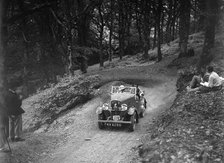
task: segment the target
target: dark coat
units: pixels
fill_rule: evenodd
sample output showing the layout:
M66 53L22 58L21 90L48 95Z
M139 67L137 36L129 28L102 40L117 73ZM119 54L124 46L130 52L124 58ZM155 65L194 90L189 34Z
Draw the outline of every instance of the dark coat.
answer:
M22 102L22 101L19 97L19 95L15 92L11 90L9 90L6 95L5 99L7 111L7 113L9 116L12 115L17 116L23 114L25 111L21 108Z
M6 108L0 103L0 128L5 128L3 127L7 124L6 123L8 117L6 112Z

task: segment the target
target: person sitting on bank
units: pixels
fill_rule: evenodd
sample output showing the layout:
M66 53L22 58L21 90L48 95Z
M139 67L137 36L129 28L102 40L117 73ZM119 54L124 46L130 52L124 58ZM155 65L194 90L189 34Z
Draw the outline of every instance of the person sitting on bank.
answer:
M200 73L199 73L196 75L194 75L190 83L190 86L186 89L193 89L201 86L200 83L207 82L208 82L210 74L208 72L207 73L205 69L201 68Z
M200 86L198 87L193 87L196 85L192 84L193 80L197 80L193 78L195 77L193 77L192 82L189 88L188 86L187 89L188 92L197 91L203 92L214 91L221 89L222 85L222 84L221 80L219 76L215 71L214 73L214 68L212 66L208 66L207 69L207 74L209 74L208 82L205 81L201 82L200 81ZM198 81L199 81L198 79L197 83L198 85Z

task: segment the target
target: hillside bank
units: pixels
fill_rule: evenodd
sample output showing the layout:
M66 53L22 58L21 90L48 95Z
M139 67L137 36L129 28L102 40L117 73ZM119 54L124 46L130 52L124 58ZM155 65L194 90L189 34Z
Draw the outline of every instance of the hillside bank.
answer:
M164 112L160 114L153 124L148 129L148 134L143 139L143 144L139 148L139 154L142 162L190 162L188 163L197 162L224 162L224 91L223 89L219 91L200 94L193 92L189 93L186 91L186 87L189 83L194 74L194 70L200 53L202 49L199 47L195 57L189 58L175 59L169 66L176 66L179 70L179 77L177 83L177 88L179 91L175 100L172 106ZM213 65L220 76L224 76L224 58L223 54L224 48L222 40L223 40L222 34L221 36L217 37L215 47L212 51L214 58L211 64Z

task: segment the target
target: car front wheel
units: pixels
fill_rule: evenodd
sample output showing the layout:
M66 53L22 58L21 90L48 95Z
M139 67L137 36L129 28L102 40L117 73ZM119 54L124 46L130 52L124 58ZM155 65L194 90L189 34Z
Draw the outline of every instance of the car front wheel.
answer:
M103 123L104 122L98 122L98 125L99 129L103 129L105 127ZM103 116L102 115L98 115L98 120L103 120Z
M137 116L135 112L131 117L130 119L131 123L129 127L129 131L133 132L135 129L137 120Z
M140 117L143 118L145 116L145 112L144 111L140 113Z

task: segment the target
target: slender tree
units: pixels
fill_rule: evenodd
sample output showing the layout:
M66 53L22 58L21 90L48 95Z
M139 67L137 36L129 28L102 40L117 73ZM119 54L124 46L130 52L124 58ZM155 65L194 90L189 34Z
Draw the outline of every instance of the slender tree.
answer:
M109 39L109 60L111 63L112 59L112 41L113 37L112 39L114 27L113 22L114 24L114 2L115 4L114 0L110 0L110 25L109 30L110 28Z
M206 0L206 11L205 28L205 37L204 44L202 52L200 56L199 64L199 68L202 67L206 66L213 58L213 55L211 54L211 50L214 46L215 38L215 30L217 23L219 11L219 0L213 1L215 0Z
M180 12L179 29L179 33L180 43L179 41L180 47L180 52L179 57L183 57L187 55L187 49L188 39L190 27L190 18L191 4L191 0L183 0L185 1L180 1L180 8L181 12Z
M148 59L149 58L148 53L148 51L150 47L150 33L151 29L150 24L150 6L151 8L150 4L151 5L149 0L144 0L142 4L143 20L144 20L143 27L143 39L144 53L143 57L146 59Z
M139 0L137 2L136 0L135 7L135 12L136 26L138 32L140 45L142 45L142 23L143 25L142 21L142 17L143 17L142 11L140 11L142 7L141 3L142 4Z
M101 1L100 3L99 1L98 8L100 23L100 34L99 41L100 55L100 67L103 67L104 65L103 50L103 41L104 27L105 25L103 16L102 11L102 6L103 2Z
M162 60L161 44L161 19L163 7L163 0L159 0L158 2L157 15L158 15L157 18L157 29L158 33L157 38L158 42L157 40L157 54L158 62Z
M166 31L165 35L165 39L166 43L169 43L171 39L171 27L172 15L173 17L172 12L173 4L173 0L172 0L168 2L167 7L166 14L167 12L167 19L165 33Z
M29 42L26 36L27 27L26 24L26 19L23 19L23 23L22 32L21 30L23 37L24 50L23 61L23 96L26 97L28 96L28 68L29 62L28 64L29 60Z
M73 42L72 29L72 17L71 12L72 14L71 10L73 9L72 7L73 5L71 1L70 0L66 0L68 1L65 1L65 7L67 20L66 27L67 25L66 32L67 38L66 36L67 40L67 47L68 63L68 67L70 76L74 75L73 74L73 70L72 49L71 47L73 46Z
M176 24L178 24L178 18L179 14L178 1L176 0L174 0L174 4L172 8L172 19L170 28L171 34L171 41L173 41L176 37L175 30L176 32Z
M198 6L199 12L198 10L199 14L199 19L197 25L198 23L197 31L205 30L205 26L206 12L206 0L197 0L198 2Z
M5 102L4 97L5 85L6 87L5 80L5 67L4 62L5 56L4 43L3 45L4 39L3 33L4 31L3 18L5 15L6 5L6 1L0 1L0 148L2 148L4 146L5 142L5 125L4 123L5 119L6 111L4 107ZM4 162L6 160L0 160Z
M118 0L119 16L118 20L119 24L119 33L118 31L119 39L119 56L121 60L124 55L124 51L125 41L124 43L125 39L124 41L125 37L125 26L124 11L124 6L125 8L123 0Z

